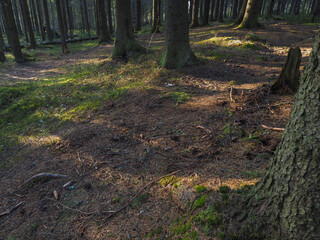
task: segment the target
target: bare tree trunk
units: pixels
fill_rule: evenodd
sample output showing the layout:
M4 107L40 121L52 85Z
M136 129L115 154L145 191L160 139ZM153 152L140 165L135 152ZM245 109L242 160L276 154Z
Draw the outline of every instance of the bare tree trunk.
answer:
M210 21L213 22L214 20L214 15L215 1L218 1L216 0L211 0L211 4L210 17Z
M202 25L209 25L209 18L210 4L210 0L204 0L204 7L203 20Z
M275 3L275 0L271 0L268 10L267 14L267 18L270 18L272 15Z
M5 43L3 37L1 27L0 29L0 62L4 62L6 61L5 52L5 47L6 49Z
M112 17L111 4L111 0L107 0L107 14L108 20L109 34L113 34L113 26Z
M160 21L159 4L160 4L159 0L153 0L153 15L152 28L151 32L154 33L159 33L160 31Z
M193 0L193 9L192 22L190 27L192 28L200 26L199 25L198 17L199 9L199 0Z
M14 57L16 62L20 63L24 62L24 58L21 49L18 33L16 27L13 11L11 1L9 0L1 0L0 3L3 15L6 20L7 25L8 29L7 29L10 41L10 43Z
M220 1L222 0L216 0L215 10L214 15L214 19L212 20L217 21L218 19L220 8Z
M49 41L53 41L54 36L53 33L50 22L49 14L48 9L47 0L42 0L43 2L43 6L45 17L46 27L45 31L46 29L47 36Z
M40 2L39 0L36 0L37 8L38 15L40 28L41 35L42 41L45 41L45 33L43 23L43 18L42 11L41 7ZM44 0L40 0L42 1Z
M224 23L224 18L223 20L224 14L223 15L224 9L224 0L220 0L219 9L218 22L222 23L223 21Z
M243 19L241 23L238 27L239 28L252 28L260 26L258 22L258 18L260 6L260 1L262 0L248 0L248 1L245 14Z
M56 3L57 15L60 31L61 37L61 41L62 53L67 53L69 52L66 40L66 36L65 25L63 21L61 0L56 0Z
M12 4L15 18L17 29L19 35L20 35L24 34L22 32L22 30L19 17L18 8L16 1L17 0L12 0Z
M193 9L193 2L195 1L191 0L188 2L190 3L189 8L189 22L191 25L192 21Z
M166 11L165 42L165 46L164 53L162 58L161 65L166 68L180 68L184 66L191 65L198 61L190 47L189 38L188 13L188 0L166 0Z
M234 0L233 5L232 15L232 19L235 20L237 18L238 12L238 6L239 0Z
M69 27L70 35L70 39L73 39L74 38L73 35L74 26L73 21L72 8L72 4L71 6L70 0L66 0L66 6L68 19Z
M86 30L88 34L89 38L91 36L90 31L90 27L88 13L87 2L86 0L82 0L84 15L85 24Z
M27 4L26 0L20 0L20 4L22 12L23 16L24 14L25 24L27 27L30 43L30 47L34 49L35 47L36 49L36 42L32 26L31 21L29 9Z
M96 4L98 16L99 32L99 41L100 43L107 42L111 39L110 38L108 30L107 20L105 10L105 1L103 0L96 0Z
M42 34L40 32L39 22L37 14L36 7L34 0L29 0L30 6L30 13L33 18L32 25L33 23L33 29L35 29L37 34L38 35ZM26 1L28 0L24 0Z
M140 31L141 29L141 0L136 0L136 31Z

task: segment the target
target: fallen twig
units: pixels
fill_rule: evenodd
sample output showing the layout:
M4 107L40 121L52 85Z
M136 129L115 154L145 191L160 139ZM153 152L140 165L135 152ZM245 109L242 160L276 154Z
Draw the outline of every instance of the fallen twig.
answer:
M163 178L168 177L177 173L181 171L182 170L178 170L176 171L161 177L157 178L154 180L150 182L141 189L139 190L137 194L136 194L122 207L105 218L105 220L110 218L114 216L123 210L131 204L135 198L137 198L145 189Z
M40 181L41 180L45 180L47 181L53 179L63 178L67 178L69 176L59 174L47 173L41 173L39 174L38 174L30 178L23 183L22 186L27 185L32 182Z
M22 202L19 203L9 210L0 214L0 218L6 216L10 214L17 209L24 203Z
M270 127L265 125L261 125L263 128L275 131L283 131L286 129L284 128Z
M212 131L205 127L199 125L197 126L196 127L196 128L204 130L206 133L211 134L212 134Z
M258 107L254 107L245 109L242 110L242 112L250 111L251 110L255 110L263 108L266 108L279 106L287 104L292 104L292 102L282 102L284 103L280 103L272 105L266 104L267 105L262 105Z

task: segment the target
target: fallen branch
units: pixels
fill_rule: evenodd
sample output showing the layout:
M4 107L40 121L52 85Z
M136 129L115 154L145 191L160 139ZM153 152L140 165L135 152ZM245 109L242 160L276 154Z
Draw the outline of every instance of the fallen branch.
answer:
M23 203L24 202L21 202L19 203L9 210L0 214L0 218L6 216L10 214L19 208Z
M22 186L27 185L33 182L44 181L48 181L52 179L66 178L69 176L59 174L47 173L42 173L38 174L30 178L23 183Z
M284 131L285 129L284 128L270 127L265 125L261 125L263 128L275 131Z
M195 127L198 129L201 129L205 131L206 133L211 134L212 134L212 131L205 127L199 125Z
M157 178L154 180L148 183L148 184L138 191L139 192L135 195L122 207L105 218L105 220L110 218L114 216L119 213L131 204L145 189L163 178L168 177L177 173L181 171L182 170L178 170L176 171L161 177Z

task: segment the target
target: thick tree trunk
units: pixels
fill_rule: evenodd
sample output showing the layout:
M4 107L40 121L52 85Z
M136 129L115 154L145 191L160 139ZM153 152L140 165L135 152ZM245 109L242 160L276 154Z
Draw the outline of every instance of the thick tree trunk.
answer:
M9 0L0 0L1 9L7 24L8 29L7 29L13 54L16 62L20 63L24 62L24 58L21 49L18 33L16 27L11 1Z
M120 57L125 58L133 52L143 52L146 50L136 42L134 38L133 32L133 28L131 14L131 7L130 0L116 0L116 6L115 4L116 14L116 33L115 44L113 52L113 57Z
M198 17L199 9L199 0L193 0L193 9L192 22L190 27L192 28L200 26L199 25Z
M210 0L204 0L204 13L202 25L209 25L209 18L210 4Z
M48 9L47 0L42 0L43 2L43 7L45 16L46 28L45 28L47 35L47 37L49 41L53 41L53 37L54 37L50 22L49 14Z
M141 0L136 0L136 29L134 30L139 31L141 30Z
M163 67L171 69L176 68L180 68L187 65L191 65L198 61L190 47L189 38L188 15L188 0L166 0L166 8L165 42L164 52L161 63Z
M295 92L297 91L299 87L300 73L300 68L302 55L301 54L300 48L296 47L298 48L290 48L286 62L284 68L283 68L279 77L273 84L271 88L274 91L288 87L293 91Z
M62 0L56 0L57 15L58 21L61 37L61 41L62 53L67 53L69 52L66 40L65 27L63 20L62 11L61 6L62 8L61 1Z
M105 1L103 0L96 0L96 4L98 16L99 28L99 41L100 43L107 42L110 40L110 36L109 35L107 22L105 10Z
M152 28L151 32L154 33L159 33L160 31L160 21L159 4L160 4L159 0L153 0L153 15Z
M295 100L290 119L283 135L282 139L266 172L262 179L257 185L248 199L243 205L242 214L237 216L243 219L241 221L242 233L242 239L251 239L250 234L258 235L255 239L265 239L302 240L312 240L319 239L320 233L320 140L319 136L320 128L320 80L319 76L320 68L320 33L318 32L313 49L301 80L299 90L295 96Z
M36 42L35 38L34 33L31 22L30 14L27 2L25 1L27 0L20 0L20 4L22 12L24 15L25 20L25 24L27 27L30 43L30 47L34 49L35 47L36 49Z
M252 28L260 26L258 22L258 18L260 7L260 1L262 0L248 0L248 1L245 14L243 19L238 28Z

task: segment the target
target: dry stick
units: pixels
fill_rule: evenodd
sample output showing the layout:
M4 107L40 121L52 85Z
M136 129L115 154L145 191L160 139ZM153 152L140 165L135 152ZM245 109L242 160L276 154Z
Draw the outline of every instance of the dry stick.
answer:
M139 196L145 189L154 183L162 179L163 178L168 177L177 173L181 171L182 170L178 170L176 171L175 171L171 173L155 179L156 180L154 180L150 182L145 186L141 189L140 189L138 193L131 198L123 207L116 211L111 214L105 218L105 220L110 218L117 214L123 210L131 204L133 200Z
M33 181L47 180L54 179L62 178L66 178L69 176L59 174L47 173L42 173L38 174L30 178L24 182L21 186L27 185L28 184L32 182Z
M291 104L293 102L285 102L281 103L272 105L262 105L258 107L247 108L247 109L242 110L242 112L253 110L259 109L261 108L272 107L279 106L287 104Z
M284 131L285 129L284 128L270 127L265 125L261 125L263 128L275 131Z
M212 131L205 127L199 125L195 127L198 129L201 129L205 131L206 133L211 134L212 134Z
M21 202L16 205L11 209L7 211L0 214L0 219L2 217L10 214L17 209L24 203L22 202Z
M86 215L92 215L100 213L98 212L100 211L92 212L84 212L80 210L69 207L61 203L54 199L46 197L45 199L52 201L59 205L60 205L65 208L69 210L73 211ZM116 211L103 211L101 212L108 213L113 213Z

